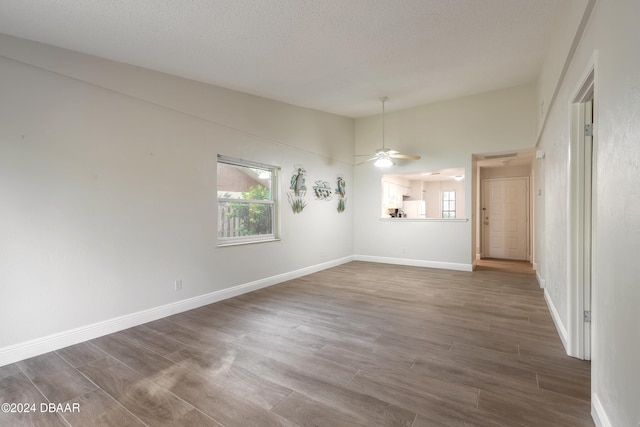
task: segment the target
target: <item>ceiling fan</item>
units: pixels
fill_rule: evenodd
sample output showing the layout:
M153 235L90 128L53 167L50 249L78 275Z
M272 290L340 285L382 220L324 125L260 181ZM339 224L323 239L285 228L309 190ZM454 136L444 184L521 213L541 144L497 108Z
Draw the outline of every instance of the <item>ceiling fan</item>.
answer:
M388 97L381 97L380 100L382 103L382 148L376 150L374 154L364 155L356 155L359 156L373 156L368 159L357 163L357 165L376 160L374 164L376 167L385 168L393 165L396 163L391 159L405 159L418 160L422 157L420 155L403 154L397 151L385 147L385 111L384 104Z

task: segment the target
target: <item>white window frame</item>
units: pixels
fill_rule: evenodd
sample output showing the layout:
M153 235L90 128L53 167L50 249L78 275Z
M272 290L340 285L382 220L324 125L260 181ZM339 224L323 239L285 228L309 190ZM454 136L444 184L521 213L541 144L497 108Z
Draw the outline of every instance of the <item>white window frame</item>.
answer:
M455 189L450 191L443 191L441 197L441 214L442 218L456 218L457 214L457 197ZM453 210L449 209L445 209L445 204L450 208L452 203L453 205ZM453 213L453 216L445 215L445 214ZM445 195L450 196L445 200Z
M220 163L252 169L268 170L271 174L271 200L257 200L217 197L218 207L223 203L227 203L266 204L271 206L272 220L271 229L271 233L258 235L222 237L220 235L219 222L217 228L217 246L226 246L277 241L279 240L279 223L280 219L279 196L279 174L280 168L272 165L224 156L219 154L217 158L216 166ZM216 168L216 175L217 177L218 168Z

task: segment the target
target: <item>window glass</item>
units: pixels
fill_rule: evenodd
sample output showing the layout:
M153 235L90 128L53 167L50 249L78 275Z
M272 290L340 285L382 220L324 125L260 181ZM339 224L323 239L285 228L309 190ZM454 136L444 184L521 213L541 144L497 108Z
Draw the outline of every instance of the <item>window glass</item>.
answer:
M456 218L456 195L455 191L442 191L442 218Z
M278 167L218 156L217 171L218 227L218 244L246 243L276 239L277 209L276 187Z

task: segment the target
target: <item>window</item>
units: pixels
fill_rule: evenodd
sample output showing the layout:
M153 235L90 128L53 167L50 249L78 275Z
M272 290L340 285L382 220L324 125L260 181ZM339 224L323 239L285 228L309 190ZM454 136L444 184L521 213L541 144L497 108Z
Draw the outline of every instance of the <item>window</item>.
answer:
M218 232L218 241L219 245L243 243L250 243L277 239L277 216L278 212L277 199L277 182L278 168L273 166L225 157L219 155L217 163Z
M442 218L456 218L456 191L442 191Z

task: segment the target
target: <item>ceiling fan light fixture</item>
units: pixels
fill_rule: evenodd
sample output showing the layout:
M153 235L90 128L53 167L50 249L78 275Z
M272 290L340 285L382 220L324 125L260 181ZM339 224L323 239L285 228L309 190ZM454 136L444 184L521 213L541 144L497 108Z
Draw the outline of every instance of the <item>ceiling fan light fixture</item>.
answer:
M385 168L393 166L395 163L390 158L386 157L380 157L375 161L374 166L381 168Z
M385 105L386 97L382 97L380 100L382 104L382 148L376 150L374 154L368 159L359 163L356 163L356 165L371 161L375 161L374 166L381 168L387 168L395 165L396 163L391 159L397 159L418 160L421 158L419 155L405 154L386 148L385 143ZM355 155L357 157L363 155Z

